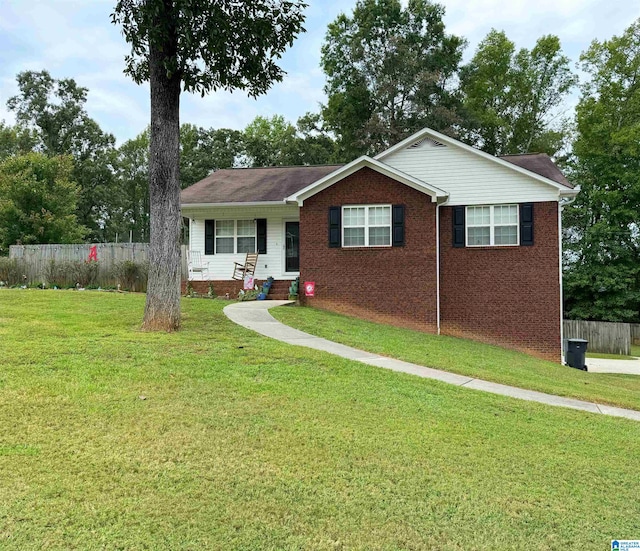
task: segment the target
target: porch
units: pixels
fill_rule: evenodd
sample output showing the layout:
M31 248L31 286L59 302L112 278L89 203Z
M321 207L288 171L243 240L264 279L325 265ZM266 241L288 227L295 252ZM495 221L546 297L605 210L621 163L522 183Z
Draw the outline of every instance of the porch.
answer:
M260 282L272 276L275 280L291 281L300 275L299 206L281 203L277 205L245 206L187 206L183 206L183 215L189 220L189 235L188 246L190 251L199 252L202 264L208 268L205 272L192 274L191 279L193 283L213 281L218 286L233 295L242 288L242 282L232 280L234 263L244 263L247 253L258 253L255 276Z

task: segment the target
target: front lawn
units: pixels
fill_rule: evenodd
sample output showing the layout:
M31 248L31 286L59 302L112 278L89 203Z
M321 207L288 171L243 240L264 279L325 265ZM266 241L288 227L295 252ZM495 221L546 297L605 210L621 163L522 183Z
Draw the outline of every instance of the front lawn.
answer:
M591 352L586 352L586 357L596 358L611 359L631 360L640 357L640 345L631 345L630 356L624 355L603 353Z
M640 453L640 423L509 399L373 367L261 337L226 320L222 313L223 301L184 300L184 329L175 335L139 332L144 296L70 291L4 291L0 298L0 550L65 549L321 550L474 549L598 550L609 548L610 540L639 537L640 531L640 485L636 458Z
M640 377L631 375L585 373L579 370L542 360L517 352L468 340L430 334L378 324L311 308L295 307L281 307L270 310L273 316L284 323L306 332L364 350L430 367L513 386L605 404L640 410Z

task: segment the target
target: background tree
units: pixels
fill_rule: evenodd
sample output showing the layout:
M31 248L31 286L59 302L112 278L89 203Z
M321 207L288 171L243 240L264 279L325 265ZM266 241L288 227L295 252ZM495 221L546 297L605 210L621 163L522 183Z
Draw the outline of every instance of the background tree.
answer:
M185 188L197 182L216 170L233 167L237 159L243 153L243 137L240 131L229 129L206 129L190 124L183 124L180 128L180 179L181 187Z
M296 127L279 114L269 118L258 116L244 129L243 135L245 162L253 167L270 166L327 164L335 154L335 141L325 133L318 129L319 115L307 114L299 119Z
M150 194L151 216L150 267L143 328L174 331L180 324L180 282L181 272L179 238L181 229L179 168L180 140L179 106L181 89L202 94L218 89L244 89L253 97L266 92L274 80L281 80L283 72L276 62L302 28L304 3L298 1L256 0L249 2L222 3L209 0L119 0L112 16L113 23L121 23L126 40L131 44L131 54L126 59L126 72L138 83L149 80L151 97L150 156Z
M463 67L460 73L467 127L464 137L467 141L493 155L525 153L532 151L543 152L553 155L564 147L567 134L567 122L563 114L562 105L568 94L578 81L569 66L569 60L562 52L558 37L551 35L540 37L531 51L523 48L516 52L515 45L503 32L492 30L480 43L470 63Z
M27 153L35 147L36 143L36 138L29 130L14 126L5 125L4 121L0 121L0 162L10 156Z
M640 321L640 19L621 34L603 42L594 41L581 57L582 68L591 78L582 86L582 96L577 107L577 138L573 146L574 162L573 180L582 187L574 204L564 211L566 260L565 293L567 315L573 318L618 321Z
M459 124L458 104L453 85L465 43L462 38L446 34L443 19L444 7L425 0L409 0L406 8L397 0L359 0L351 16L342 14L329 25L322 51L322 66L327 78L325 90L329 99L321 114L328 128L338 137L339 153L343 161L349 161L361 154L377 152L401 140L422 127L428 126L452 134L454 125Z
M72 179L73 162L70 156L48 157L41 153L32 152L27 154L10 157L0 163L0 253L6 254L10 245L17 244L58 243L76 243L83 239L87 229L78 223L76 216L76 204L79 197L79 189Z
M17 75L19 93L7 101L8 108L16 114L17 125L23 132L31 132L35 139L35 149L49 156L70 155L74 158L73 177L80 187L80 196L78 200L78 215L80 222L90 228L92 240L103 240L108 237L105 233L111 211L118 208L119 194L114 182L115 140L114 136L103 132L96 121L90 118L85 109L87 89L78 85L73 79L55 79L46 71L25 71Z
M136 137L123 143L117 150L116 176L122 199L120 203L122 208L112 216L112 231L118 231L121 241L131 236L133 241L140 242L148 242L149 238L149 161L149 132L147 128Z

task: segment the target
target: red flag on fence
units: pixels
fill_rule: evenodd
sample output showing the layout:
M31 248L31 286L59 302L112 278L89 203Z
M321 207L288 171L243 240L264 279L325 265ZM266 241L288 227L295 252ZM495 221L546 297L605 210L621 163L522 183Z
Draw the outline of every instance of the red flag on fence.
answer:
M90 245L90 250L89 254L88 261L92 261L92 260L96 261L98 260L97 255L97 247L96 245L92 245L91 247Z

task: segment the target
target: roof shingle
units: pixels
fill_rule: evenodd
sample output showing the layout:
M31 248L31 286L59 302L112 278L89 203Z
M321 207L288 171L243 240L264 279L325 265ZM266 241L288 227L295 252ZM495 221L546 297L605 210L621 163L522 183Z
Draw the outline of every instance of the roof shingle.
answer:
M217 171L181 192L181 201L182 205L195 204L206 204L283 201L287 197L334 171L342 165L323 165L321 166L303 166L225 169Z
M548 155L543 153L534 153L530 154L506 155L498 157L503 160L530 171L547 178L566 187L573 189L573 186L566 178Z

